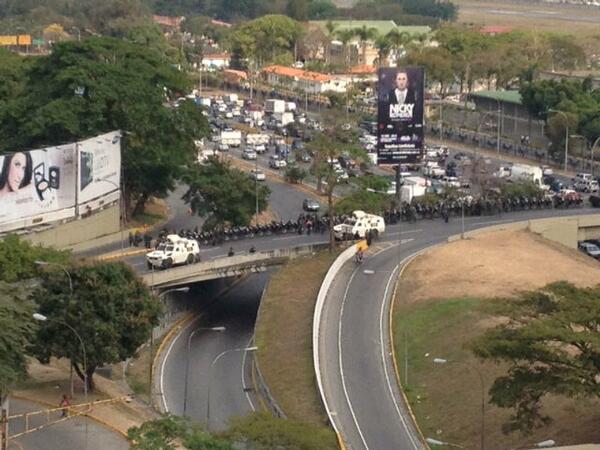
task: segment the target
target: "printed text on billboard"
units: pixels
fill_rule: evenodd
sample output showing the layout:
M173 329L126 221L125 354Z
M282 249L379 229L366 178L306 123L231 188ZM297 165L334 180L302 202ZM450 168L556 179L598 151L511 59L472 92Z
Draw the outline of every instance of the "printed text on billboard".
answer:
M378 74L379 81L378 88L378 130L377 143L378 165L392 165L417 162L421 157L423 145L423 115L424 93L424 69L420 67L408 67L406 68L380 68Z

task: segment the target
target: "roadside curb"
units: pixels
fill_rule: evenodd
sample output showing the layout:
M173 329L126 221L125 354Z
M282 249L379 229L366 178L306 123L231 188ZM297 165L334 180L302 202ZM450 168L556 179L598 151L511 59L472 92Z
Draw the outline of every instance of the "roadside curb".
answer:
M78 415L84 417L88 417L91 419L108 428L114 432L123 436L129 441L128 434L117 428L113 425L91 414L87 413ZM56 408L56 404L53 404L44 400L36 399L21 395L11 395L12 398L31 402L36 403L47 406L52 408Z
M157 371L157 366L166 345L170 343L176 334L178 333L199 316L190 311L185 314L182 318L173 323L169 329L162 338L161 342L156 350L152 363L152 382L151 391L155 393L151 395L150 404L153 409L163 414L162 408L155 402L155 396L164 394L158 393L152 388L155 383L155 378Z
M411 407L407 396L403 388L400 375L396 352L394 343L393 320L393 315L397 290L401 278L406 268L419 256L427 252L431 249L438 246L434 245L414 254L410 258L401 268L396 279L390 305L389 318L389 330L391 353L396 381L404 401L406 408L410 415L413 423L425 448L429 449L430 448L421 429L414 413Z
M120 259L131 256L146 253L150 250L145 248L143 249L137 249L123 252L123 253L120 252L116 253L112 252L95 257L94 259L101 261L108 261L116 259Z

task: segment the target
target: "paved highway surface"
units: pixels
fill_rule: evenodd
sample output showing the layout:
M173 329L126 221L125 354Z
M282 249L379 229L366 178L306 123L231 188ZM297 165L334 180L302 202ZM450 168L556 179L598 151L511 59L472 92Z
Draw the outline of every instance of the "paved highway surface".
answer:
M91 419L87 419L87 446L86 448L85 423L86 419L82 417L75 417L66 421L51 425L9 441L8 450L81 450L87 448L87 450L126 450L130 448L128 441L121 435L103 426ZM10 414L14 415L22 413L48 409L47 406L23 400L10 399ZM9 423L9 431L11 435L24 431L24 420L15 419ZM37 416L30 419L30 428L47 423L44 416ZM54 420L58 419L59 413L57 412L50 417Z
M325 397L334 420L349 449L397 449L410 450L423 448L414 428L397 386L390 350L389 323L389 310L393 287L399 264L423 248L446 241L449 235L461 233L460 220L453 220L449 225L439 221L423 221L417 225L420 229L404 226L394 228L396 241L401 235L402 244L383 242L377 245L371 254L367 255L363 264L357 267L352 259L345 265L332 286L324 309L320 328L321 338L319 343L321 370ZM544 216L578 214L591 211L566 211L525 212L503 215L501 220L490 217L481 217L469 221L469 230L499 223L538 218Z
M190 343L187 404L186 415L197 422L207 423L207 399L210 391L210 430L219 430L227 428L230 417L245 415L257 408L257 401L251 388L250 368L248 353L234 350L246 348L251 344L257 312L262 292L269 276L267 272L246 278L235 285L225 294L203 309L199 318L188 326L180 333L167 350L159 365L162 389L163 407L173 414L183 415L185 386L185 371L189 336L193 333ZM225 326L226 332L202 330L202 328ZM218 355L222 356L213 364Z

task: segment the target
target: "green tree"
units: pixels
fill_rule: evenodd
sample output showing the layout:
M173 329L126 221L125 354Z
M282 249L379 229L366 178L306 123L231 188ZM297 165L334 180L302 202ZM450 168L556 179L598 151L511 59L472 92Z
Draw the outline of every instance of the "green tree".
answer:
M309 7L309 0L288 0L286 8L286 15L297 21L305 21L308 19Z
M305 170L301 168L296 165L286 167L285 176L286 181L292 184L297 184L301 183L306 178L307 174Z
M341 154L341 149L339 143L334 140L331 135L331 130L327 130L316 135L312 141L308 143L307 148L314 153L314 158L310 170L317 178L317 190L321 193L324 189L328 202L328 209L329 223L333 223L333 218L335 214L335 205L333 200L334 188L342 182L334 167L334 162L336 162ZM329 227L330 252L334 250L335 242L333 231L333 227Z
M503 426L505 432L519 430L525 432L549 422L550 418L542 414L541 401L543 396L548 394L561 395L573 398L600 398L600 387L598 380L600 373L600 305L598 301L600 288L578 288L568 282L556 282L539 290L521 293L517 299L502 302L495 313L508 318L508 322L488 331L472 343L474 354L481 358L510 364L507 374L496 379L490 389L491 403L503 408L511 408L515 411L508 423Z
M355 28L354 31L355 36L358 37L361 46L362 52L362 64L366 64L366 58L367 44L369 41L373 41L377 38L378 34L377 29L372 27L367 27L365 24L361 27Z
M265 186L257 186L255 182L250 179L247 174L233 167L229 163L210 157L206 163L189 169L184 176L188 189L182 199L189 205L193 212L201 216L206 220L205 228L220 228L227 223L233 226L249 225L256 208L256 196L258 192L258 202L259 212L264 211L268 204L269 188Z
M196 155L194 140L208 134L208 125L200 110L191 101L185 102L178 108L164 107L165 100L189 91L191 84L186 75L174 68L167 59L151 48L111 38L90 38L80 42L57 44L49 56L36 58L26 75L27 90L25 94L0 107L0 148L7 151L69 142L117 129L125 131L122 148L123 178L126 202L135 202L134 214L142 212L149 196L164 197L172 189L181 172L181 167L191 164Z
M168 415L155 420L145 422L138 427L132 427L128 429L127 436L131 443L132 450L173 450L177 449L176 440L182 438L186 430L186 425L185 421L177 417Z
M100 263L89 265L76 265L68 268L73 284L73 295L62 271L46 270L41 273L42 285L32 293L32 298L39 307L39 312L48 317L60 320L49 320L39 328L33 353L42 363L47 363L50 357L68 357L78 375L84 381L83 358L80 343L69 328L64 326L61 322L67 323L78 332L84 343L87 359L86 374L90 391L94 389L93 376L96 368L108 364L120 362L133 355L142 343L146 341L152 328L157 325L161 310L161 305L130 267L122 263Z
M337 441L334 434L327 427L320 427L296 421L276 418L268 413L253 413L246 417L233 419L232 424L226 435L235 442L244 442L252 449L292 449L315 450L330 450L338 448Z
M348 29L343 29L335 31L337 38L341 41L343 46L343 50L344 68L348 69L349 63L349 52L348 45L352 40L355 36L354 30L347 28Z
M232 49L237 60L249 59L255 61L259 68L275 60L276 57L282 54L287 54L291 55L295 44L301 35L303 30L299 23L288 17L280 15L267 15L251 21L241 24L231 36L232 42Z
M32 315L34 311L33 305L27 299L32 283L23 281L19 283L8 283L0 280L0 409L4 407L5 399L12 388L17 382L27 377L26 351L34 335L34 327Z
M38 245L33 247L28 241L20 239L17 235L9 235L0 241L0 281L4 281L10 283L19 282L37 277L39 270L34 261L44 261L61 264L69 264L70 254L68 251L59 251Z
M370 213L379 214L383 211L391 208L392 204L393 196L376 192L361 190L352 193L336 203L336 212L339 214L349 214L356 210L361 210Z

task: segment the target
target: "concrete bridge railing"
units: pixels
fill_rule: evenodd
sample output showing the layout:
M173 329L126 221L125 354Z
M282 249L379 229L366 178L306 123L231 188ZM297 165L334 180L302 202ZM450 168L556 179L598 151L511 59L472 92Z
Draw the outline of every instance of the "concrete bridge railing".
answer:
M166 288L219 278L232 277L248 273L265 271L267 267L281 264L290 259L311 254L323 249L327 248L328 244L321 243L255 253L251 254L241 254L202 262L195 264L182 266L164 270L154 270L141 276L148 286L158 288Z

